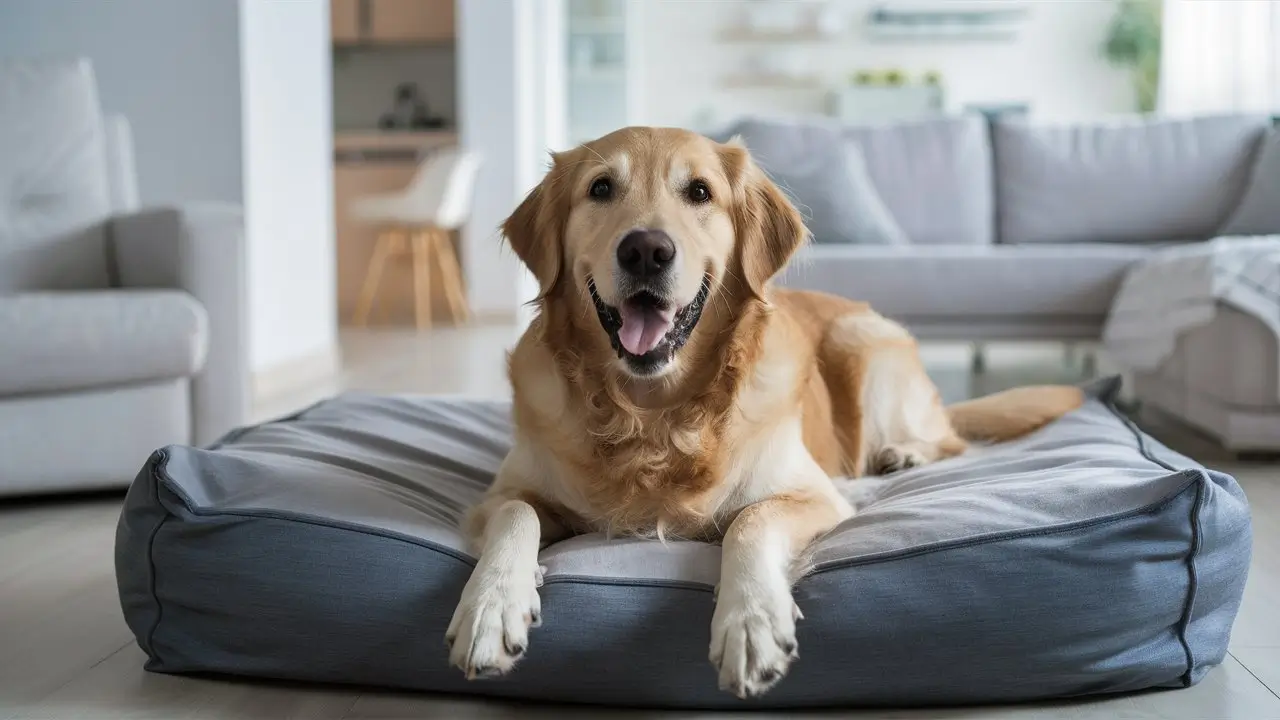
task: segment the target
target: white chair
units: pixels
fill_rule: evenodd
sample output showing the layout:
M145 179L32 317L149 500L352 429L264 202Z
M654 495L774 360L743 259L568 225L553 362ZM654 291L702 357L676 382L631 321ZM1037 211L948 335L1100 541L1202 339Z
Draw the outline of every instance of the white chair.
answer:
M455 323L466 321L468 314L460 266L453 245L451 233L462 225L470 215L475 182L481 161L476 153L453 148L432 154L424 160L409 185L401 192L360 198L353 202L352 215L361 220L382 225L385 229L378 236L352 319L357 326L366 326L380 286L385 264L394 256L411 252L416 323L419 329L429 327L432 321L430 278L433 265L438 269L446 300Z

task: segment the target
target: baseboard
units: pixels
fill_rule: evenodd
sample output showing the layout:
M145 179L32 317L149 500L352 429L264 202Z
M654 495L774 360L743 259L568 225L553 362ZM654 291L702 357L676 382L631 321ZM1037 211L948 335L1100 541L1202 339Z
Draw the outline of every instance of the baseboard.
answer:
M257 403L311 387L318 383L335 378L341 370L341 354L338 346L334 345L297 358L252 372L251 383L253 401Z

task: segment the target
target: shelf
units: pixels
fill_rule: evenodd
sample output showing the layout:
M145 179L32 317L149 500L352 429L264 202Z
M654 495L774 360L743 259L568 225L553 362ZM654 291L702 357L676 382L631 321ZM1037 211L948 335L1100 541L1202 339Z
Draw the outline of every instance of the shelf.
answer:
M726 43L761 44L771 43L782 44L828 43L840 39L840 34L830 35L811 29L803 29L792 31L768 32L755 31L747 28L739 28L725 31L719 35L719 40Z
M1004 41L1015 39L1017 35L1016 28L996 26L964 25L938 25L896 26L884 24L872 24L867 27L867 35L871 40L886 41L945 40Z
M761 88L809 90L822 88L823 84L820 78L813 76L740 75L727 77L723 81L724 86L734 88Z
M569 18L569 35L618 35L626 33L626 26L624 20L620 18Z
M570 80L574 82L591 83L614 82L623 82L626 78L625 70L621 68L610 68L609 67L585 70L577 70L571 69L569 73Z
M1016 37L1021 23L1027 16L1029 7L1017 0L1007 0L1001 3L966 3L961 0L907 4L880 4L867 15L867 34L873 40L1008 40Z

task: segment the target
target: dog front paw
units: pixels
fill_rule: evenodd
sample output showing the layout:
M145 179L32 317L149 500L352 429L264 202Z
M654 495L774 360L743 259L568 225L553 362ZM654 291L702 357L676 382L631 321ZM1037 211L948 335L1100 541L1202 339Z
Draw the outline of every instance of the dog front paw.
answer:
M541 623L540 598L536 588L541 585L543 569L537 568L518 571L477 568L465 587L446 634L450 663L462 670L469 680L501 676L512 670L528 647L528 631Z
M928 463L927 459L923 453L909 447L901 446L886 446L876 455L873 464L873 475L884 475L917 467Z
M712 622L709 660L717 668L720 688L743 698L761 696L785 676L792 661L798 657L794 623L802 616L789 591L784 587L762 593L758 588L751 592L721 588Z

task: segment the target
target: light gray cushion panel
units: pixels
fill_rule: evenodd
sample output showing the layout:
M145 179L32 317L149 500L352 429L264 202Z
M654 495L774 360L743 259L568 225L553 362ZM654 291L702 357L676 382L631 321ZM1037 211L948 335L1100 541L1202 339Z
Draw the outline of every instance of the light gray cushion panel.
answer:
M353 394L324 402L289 419L235 433L212 450L166 447L151 456L129 491L117 534L116 566L124 615L154 671L223 673L578 702L698 708L748 707L717 688L706 654L720 551L715 545L581 537L547 546L539 559L549 567L541 593L544 621L517 671L503 680L469 684L447 662L442 636L473 563L454 524L488 485L510 443L506 403ZM1100 398L1029 438L909 472L877 485L867 508L816 544L809 574L796 585L802 658L778 687L750 707L1006 701L1190 685L1223 659L1250 561L1250 523L1244 497L1231 477L1203 469L1141 435L1108 407L1118 385L1099 386Z
M121 213L135 212L140 204L132 130L126 117L116 114L108 114L104 119L105 145L111 203L114 212Z
M88 291L80 292L19 294L0 298L0 333L5 349L0 354L0 396L92 388L154 380L189 377L201 370L208 345L207 319L203 308L186 293L175 291Z
M1280 353L1274 333L1257 318L1224 304L1220 304L1212 321L1186 332L1179 338L1175 349L1153 375L1235 408L1280 410L1280 389L1277 385L1280 374Z
M189 382L183 378L65 393L0 397L0 497L21 496L127 487L135 475L139 458L145 458L159 445L186 442L190 435Z
M246 300L246 250L242 209L235 206L208 203L172 208L155 208L116 217L110 227L115 270L121 284L130 288L170 288L183 290L193 296L207 312L209 323L209 353L203 370L192 382L195 443L201 445L211 443L223 434L247 421L249 402L249 358Z
M1000 243L1034 243L1115 242L1133 243L1201 240L1213 236L1243 195L1257 149L1270 123L1268 116L1232 116L1179 119L1125 119L1089 124L1047 124L1015 119L996 122L993 130L998 198Z
M103 233L100 224L112 209L107 176L103 123L93 72L87 61L44 61L0 60L0 187L0 292L35 289L105 288L108 281Z
M973 116L866 126L844 126L819 119L793 120L748 117L734 124L725 134L740 134L764 169L772 171L775 152L786 158L830 158L841 152L843 144L853 142L864 156L868 175L885 207L913 245L988 244L994 242L994 206L991 153L986 126L981 117ZM809 205L812 201L798 193L801 202Z
M1267 135L1259 152L1242 200L1224 226L1217 232L1221 235L1263 235L1280 233L1280 130L1272 129Z
M1146 254L1146 248L1119 245L1079 244L1067 246L939 246L924 248L810 246L802 250L785 271L780 282L785 287L822 291L868 302L878 311L893 318L926 320L951 319L1104 318L1127 268Z
M802 142L798 133L764 127L751 134L748 146L758 162L790 197L802 214L815 242L821 244L906 245L909 240L882 200L869 174L863 153L856 144L839 141L826 152L815 153Z

